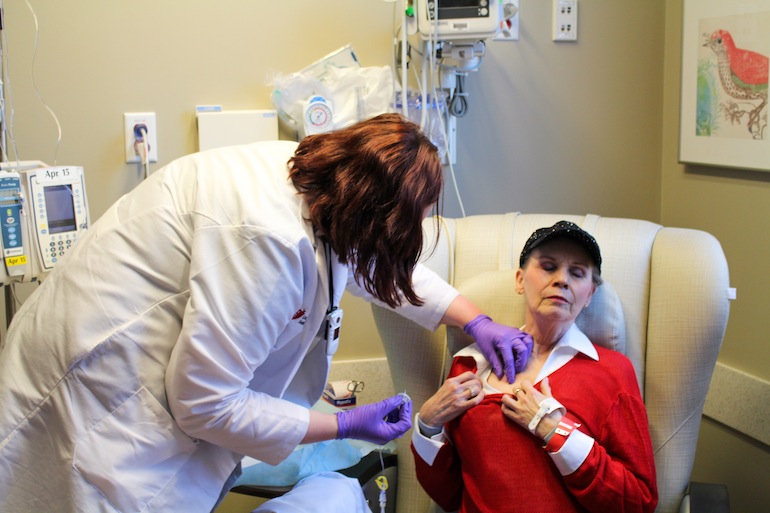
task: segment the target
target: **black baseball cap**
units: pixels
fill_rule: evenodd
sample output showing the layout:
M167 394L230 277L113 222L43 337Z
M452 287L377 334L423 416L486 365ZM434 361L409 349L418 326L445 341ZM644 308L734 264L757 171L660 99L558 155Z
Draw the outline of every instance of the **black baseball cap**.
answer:
M601 265L602 261L600 249L594 237L574 223L568 221L562 220L549 227L539 228L531 235L525 244L520 256L520 268L524 266L532 251L540 245L548 241L559 238L568 238L578 243L585 248L592 260L596 268L597 274L601 275Z

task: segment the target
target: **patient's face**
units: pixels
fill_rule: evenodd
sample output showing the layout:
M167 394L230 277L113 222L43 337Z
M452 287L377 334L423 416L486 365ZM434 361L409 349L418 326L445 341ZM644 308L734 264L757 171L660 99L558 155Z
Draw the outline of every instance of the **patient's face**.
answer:
M517 291L523 291L529 315L546 318L555 322L567 323L572 322L588 303L595 289L592 278L593 266L588 252L579 244L567 239L556 239L543 244L534 250L522 269L517 271Z

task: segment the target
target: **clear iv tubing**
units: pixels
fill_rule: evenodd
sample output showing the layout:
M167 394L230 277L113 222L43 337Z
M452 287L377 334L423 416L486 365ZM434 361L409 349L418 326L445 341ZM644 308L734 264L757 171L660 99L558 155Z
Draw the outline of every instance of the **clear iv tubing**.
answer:
M429 38L429 46L431 42L434 45L426 50L429 57L431 72L431 89L434 99L438 97L437 92L435 75L438 69L435 59L435 50L438 45L438 0L434 1L434 28ZM449 146L449 140L443 120L440 120L440 125L444 139L447 160L450 173L461 213L461 217L466 217L465 209L459 189L451 157L451 152ZM449 113L445 108L445 113L447 117L447 124ZM439 104L436 109L440 109Z
M423 101L420 126L424 129L427 121L427 110L425 102L425 90L432 91L433 99L436 103L436 107L439 114L439 123L444 140L444 147L448 165L459 207L462 217L466 217L465 209L456 179L454 168L451 159L451 154L449 146L449 140L444 121L441 117L441 109L436 86L436 74L438 67L435 57L435 52L438 45L438 0L433 2L433 23L429 24L430 28L428 37L424 42L421 73L421 85L420 89ZM427 67L425 65L426 59L429 64L430 72L430 87L428 87ZM403 98L403 90L405 86L402 83L402 110L406 111L406 103ZM402 64L405 69L404 54L405 50L402 43ZM406 29L404 24L402 37L406 38ZM445 106L444 113L447 117L447 124L449 113Z
M420 71L421 75L420 80L420 94L423 99L425 96L425 91L424 87L427 81L427 69L423 58ZM420 125L423 130L426 128L427 118L427 113L428 109L423 105L421 116L421 120ZM430 44L426 43L425 47L425 51L430 51Z
M6 49L8 45L7 41L6 30L0 28L0 53L2 80L0 84L0 91L2 94L0 97L0 121L2 124L2 141L3 160L10 160L10 156L7 146L6 136L10 139L16 161L17 167L20 167L19 154L13 131L14 111L14 106L12 90L8 72L9 62L9 56ZM7 96L10 109L10 117L6 116L6 104L4 100ZM0 11L2 8L2 0L0 0Z
M385 475L385 466L383 456L383 452L379 450L379 458L380 460L382 473L375 481L379 489L379 498L380 513L385 513L387 502L387 494L386 492L389 486L387 478ZM402 399L402 405L411 400L411 399L405 391L399 394Z
M384 475L385 469L382 453L380 450L379 455L380 461L383 474L375 480L376 483L379 489L379 498L380 513L385 513L387 502L387 494L386 492L389 486L387 479L388 478Z
M32 71L31 78L34 91L37 97L52 117L56 125L58 134L54 152L54 166L57 162L59 145L60 145L62 137L62 130L58 118L53 110L44 99L37 86L34 72L38 46L38 39L39 31L38 18L32 6L28 0L24 0L33 17L35 28L35 41L32 59Z
M11 112L10 117L10 122L6 119L5 106L3 104L2 113L3 130L9 135L14 150L14 154L18 167L20 167L18 147L13 132L14 109L10 83L8 79L8 53L6 49L8 47L5 30L3 28L2 33L2 44L0 44L0 58L2 58L2 81L4 86L7 87ZM61 125L55 113L42 96L36 83L35 66L39 41L39 26L37 14L28 0L24 1L31 14L33 19L35 30L35 35L31 67L32 69L31 77L33 89L37 97L55 122L57 129L57 140L54 151L54 159L53 164L56 165L58 158L58 151L62 137L62 132ZM3 139L3 150L5 157L9 156ZM5 91L3 91L3 100L5 97ZM2 9L2 2L0 2L0 9Z
M407 0L403 0L402 5L402 30L401 59L401 69L402 73L401 84L401 93L402 113L405 118L408 119L408 105L406 92L408 88L407 85L408 75L407 64L406 60L407 56L407 46L408 42L407 35L407 21L406 4Z
M437 68L435 57L435 49L438 45L438 0L434 4L433 22L427 39L424 43L424 49L422 57L421 77L417 80L420 85L420 93L424 100L426 90L431 91L440 113L440 103L434 98L438 98L435 75ZM408 112L407 87L408 73L406 60L407 56L407 42L408 38L407 29L406 0L402 1L401 64L401 112L408 120ZM440 120L440 126L443 136L449 169L462 217L466 217L465 209L459 189L450 155L449 140L443 120ZM420 124L421 128L425 129L427 121L427 109L423 103ZM428 67L430 68L430 88L427 83L428 79L427 72ZM429 67L425 66L426 58L429 63ZM444 108L445 116L450 115ZM393 52L393 59L395 62L395 52Z

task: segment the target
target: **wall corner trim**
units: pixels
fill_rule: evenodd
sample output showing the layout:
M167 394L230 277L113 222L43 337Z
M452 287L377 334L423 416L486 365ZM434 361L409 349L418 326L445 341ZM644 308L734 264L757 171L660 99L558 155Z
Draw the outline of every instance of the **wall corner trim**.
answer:
M770 386L768 381L721 363L717 362L706 399L703 414L758 441L770 446Z

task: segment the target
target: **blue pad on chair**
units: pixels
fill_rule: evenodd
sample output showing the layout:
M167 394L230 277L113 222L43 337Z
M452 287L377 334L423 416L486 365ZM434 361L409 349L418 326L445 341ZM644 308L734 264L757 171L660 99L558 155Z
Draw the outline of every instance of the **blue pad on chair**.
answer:
M236 481L235 486L244 485L277 486L289 486L293 485L303 478L316 473L340 470L354 465L362 459L362 452L345 440L332 440L300 446L286 459L276 466L261 462L244 467L241 477Z

